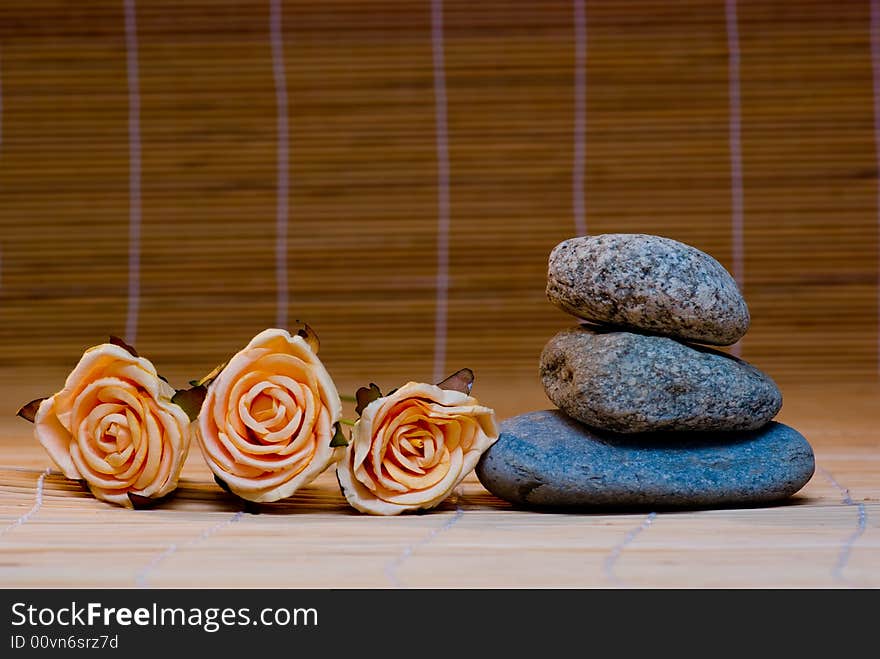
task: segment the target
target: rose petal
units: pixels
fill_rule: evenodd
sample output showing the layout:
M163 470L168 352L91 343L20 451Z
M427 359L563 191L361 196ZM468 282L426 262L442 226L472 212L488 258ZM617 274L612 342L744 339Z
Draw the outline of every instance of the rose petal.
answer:
M450 468L451 459L448 451L444 451L441 460L439 460L437 466L429 471L424 471L419 475L408 473L404 470L396 466L393 462L387 461L383 465L388 471L392 478L398 483L404 486L410 490L425 490L435 485L446 477Z
M39 407L34 422L34 429L36 438L46 450L53 461L68 479L79 479L81 476L70 456L70 445L72 441L71 433L60 423L55 412L55 396L43 400Z
M493 410L479 404L476 399L462 392L444 390L432 385L410 382L388 396L373 401L367 405L352 432L352 441L346 452L346 457L337 468L337 476L346 498L352 506L363 512L386 515L398 514L407 510L431 508L439 504L474 467L482 454L499 437Z
M80 361L67 378L64 389L57 394L57 413L62 424L69 429L73 426L66 424L67 414L73 401L84 388L96 380L106 377L115 377L128 380L140 386L152 397L159 397L163 390L163 382L159 379L154 366L146 358L135 358L123 348L110 344L102 344L86 351Z

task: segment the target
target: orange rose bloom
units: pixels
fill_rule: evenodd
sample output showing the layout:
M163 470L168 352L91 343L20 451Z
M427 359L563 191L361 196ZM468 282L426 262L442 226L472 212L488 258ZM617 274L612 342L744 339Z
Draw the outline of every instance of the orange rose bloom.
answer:
M234 356L209 386L196 425L196 433L205 459L216 476L237 496L255 502L270 502L289 497L300 487L310 482L343 455L343 447L330 447L342 409L342 404L332 379L307 341L282 329L267 329L258 335L243 349Z
M190 422L184 411L170 400L176 391L160 378L150 360L134 356L121 346L103 344L87 350L69 376L62 390L41 403L34 419L35 436L67 478L84 480L96 498L133 508L129 493L148 498L160 498L175 489L190 444Z
M337 466L337 476L346 499L359 511L379 515L394 515L409 510L427 510L440 504L476 465L480 457L499 437L493 410L480 405L476 399L464 393L427 384L410 382L391 394L373 401L365 409L354 427L344 460Z

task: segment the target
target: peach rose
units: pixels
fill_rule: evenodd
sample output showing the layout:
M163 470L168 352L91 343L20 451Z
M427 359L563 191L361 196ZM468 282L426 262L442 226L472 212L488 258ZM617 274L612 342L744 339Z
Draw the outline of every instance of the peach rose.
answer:
M271 502L291 496L298 488L310 482L343 455L344 444L337 446L334 440L342 410L342 403L333 381L314 351L317 345L298 334L293 335L282 329L268 329L255 336L248 345L234 356L210 384L199 414L196 433L205 459L216 476L231 492L244 499L256 502Z
M359 511L379 515L394 515L409 510L427 510L440 504L476 465L480 457L499 437L493 410L480 405L476 399L465 393L427 384L410 382L389 395L374 400L365 407L352 432L352 439L344 458L337 468L337 476L344 495L350 504Z
M34 418L35 436L67 478L84 480L96 498L128 507L134 507L130 495L153 499L164 496L176 488L180 472L188 452L190 439L190 420L182 409L170 401L176 391L159 377L153 364L147 359L136 356L124 347L107 343L88 349L68 377L63 390L41 402Z

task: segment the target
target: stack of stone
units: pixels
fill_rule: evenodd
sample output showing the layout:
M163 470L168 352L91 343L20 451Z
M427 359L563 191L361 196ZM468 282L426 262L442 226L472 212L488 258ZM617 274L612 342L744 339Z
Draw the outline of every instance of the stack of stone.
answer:
M750 324L749 310L734 280L716 259L690 246L664 237L638 234L611 234L567 240L556 247L550 255L547 294L553 304L586 322L561 332L545 344L539 369L548 398L560 409L528 413L505 420L499 441L484 455L476 471L481 481L493 494L520 505L544 507L637 506L710 506L767 503L795 494L813 475L815 457L809 444L796 430L772 420L783 404L779 389L770 377L746 362L707 346L730 346L744 336Z

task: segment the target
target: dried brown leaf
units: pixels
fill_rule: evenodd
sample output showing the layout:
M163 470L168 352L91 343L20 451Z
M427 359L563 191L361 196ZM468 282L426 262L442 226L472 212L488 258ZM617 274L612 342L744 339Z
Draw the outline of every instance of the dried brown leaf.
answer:
M24 405L18 410L17 415L18 416L32 423L34 422L36 414L40 405L47 398L43 397L31 401Z
M133 493L129 492L127 496L136 510L149 509L157 506L170 498L174 494L173 492L161 497L146 497Z
M372 402L382 397L381 391L375 383L370 383L369 387L362 387L357 390L355 396L357 401L357 405L355 411L358 416L362 415L365 408Z
M475 376L473 371L468 368L464 368L454 373L435 385L442 389L458 391L469 395L473 386Z
M187 389L178 390L170 400L175 404L182 408L187 414L191 421L195 421L198 416L207 393L207 387L200 385Z
M139 355L135 348L127 343L122 339L114 335L110 335L109 339L109 343L117 346L121 347L131 354L134 357L138 359Z
M295 334L303 338L315 354L318 354L320 347L320 341L317 334L313 328L306 323L297 320L297 326Z

